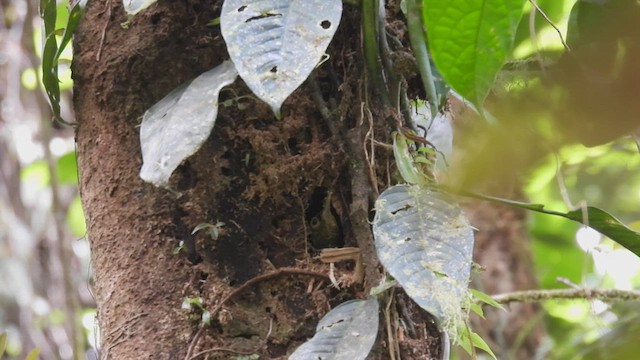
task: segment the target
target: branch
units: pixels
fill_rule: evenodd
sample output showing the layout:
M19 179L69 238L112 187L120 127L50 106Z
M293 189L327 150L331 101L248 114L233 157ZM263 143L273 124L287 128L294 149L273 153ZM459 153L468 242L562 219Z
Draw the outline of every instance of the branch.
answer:
M640 291L630 291L615 289L555 289L553 290L537 290L519 291L508 293L493 295L492 297L496 302L504 304L515 302L538 302L550 300L559 300L580 299L587 300L598 299L606 302L619 301L625 301L640 300Z

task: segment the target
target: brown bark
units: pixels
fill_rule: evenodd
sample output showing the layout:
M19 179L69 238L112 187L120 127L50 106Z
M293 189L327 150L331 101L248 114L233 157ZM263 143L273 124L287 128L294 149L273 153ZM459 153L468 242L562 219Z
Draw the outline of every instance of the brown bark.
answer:
M119 1L95 0L90 2L74 40L74 101L78 124L77 134L80 181L95 274L95 290L102 341L102 359L179 359L211 349L210 358L227 359L234 355L256 353L267 359L283 358L314 333L316 321L330 309L345 300L365 297L370 287L376 285L381 272L373 251L368 223L375 180L382 189L388 185L390 154L377 150L375 167L368 165L364 151L371 130L379 141L387 141L388 130L378 99L366 97L360 37L360 15L355 8L346 6L338 33L329 48L330 60L315 71L318 87L305 84L284 103L282 121L275 120L269 108L258 100L242 100L246 108L221 107L213 134L200 150L179 167L171 179L172 190L156 188L138 178L141 162L138 126L143 112L177 86L229 58L218 27L206 27L207 22L219 16L222 1L159 2L134 17L126 28L120 25L127 20ZM328 194L332 196L329 202L340 226L339 245L361 247L367 284L350 284L354 264L337 264L337 276L348 285L337 291L320 277L307 275L306 271L327 275L329 266L313 258L318 252L308 244L310 218L319 214ZM440 345L427 316L401 293L387 315L393 324L416 323L409 328L391 328L403 359L437 359ZM210 326L202 326L200 308L190 312L180 309L184 297L200 298L213 316ZM370 359L389 359L389 345L385 320L381 320L378 343ZM217 239L201 232L192 237L191 230L200 223L224 223ZM240 81L221 94L222 101L251 93ZM407 43L402 21L394 23L396 35ZM400 18L398 4L393 3L391 17ZM305 269L300 272L281 271L268 275L279 268ZM186 250L174 253L182 241ZM418 83L415 75L408 83Z
M230 353L259 353L265 358L283 357L313 333L316 321L331 307L351 298L364 296L358 284L339 291L320 281L304 276L266 277L223 304L221 300L245 281L278 268L296 266L326 274L329 266L311 258L315 253L306 242L309 218L319 212L325 196L332 193L331 205L340 218L341 232L340 244L356 245L349 214L356 213L366 225L367 209L354 208L342 135L331 132L326 119L322 118L305 85L285 103L282 121L276 121L267 106L255 100L245 100L246 110L221 107L214 133L200 151L182 165L172 177L172 191L156 188L139 180L140 158L138 124L144 111L178 85L228 58L218 27L207 27L205 23L219 16L221 2L192 1L168 4L160 2L134 17L126 30L121 24L127 21L119 1L92 1L89 5L75 37L74 73L78 152L82 194L91 244L103 359L178 359L211 348L221 348L210 356L227 359ZM359 52L358 25L357 12L347 9L340 32L331 47L332 60L318 77L324 98L332 97L341 113L333 120L343 134L354 125L359 108L363 70L355 53ZM218 309L209 328L199 323L200 312L180 310L184 297L202 297L204 309ZM217 240L202 233L191 236L191 230L200 223L225 223ZM338 264L338 275L348 273L351 265ZM232 88L238 94L250 94L241 83ZM182 240L188 251L173 254ZM223 99L234 99L234 92L223 92Z

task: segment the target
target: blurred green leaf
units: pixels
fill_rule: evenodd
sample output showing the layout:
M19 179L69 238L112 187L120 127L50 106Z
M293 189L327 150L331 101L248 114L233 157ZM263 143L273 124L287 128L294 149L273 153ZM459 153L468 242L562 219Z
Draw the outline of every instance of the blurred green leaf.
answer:
M30 164L23 167L20 173L21 180L39 188L43 188L50 183L50 175L49 170L47 164L44 160L36 160Z
M77 166L75 150L70 152L65 154L58 158L57 165L58 180L60 184L71 184L75 185L78 184L78 173Z
M29 353L25 358L25 360L34 360L38 359L38 357L40 353L40 349L36 348L29 352Z
M79 196L76 196L69 205L67 212L67 224L70 230L74 236L81 237L86 234L86 223L83 211L81 200Z
M424 16L431 53L436 66L448 84L457 92L480 108L499 71L511 49L516 28L521 17L525 0L424 0Z
M0 332L0 357L3 356L6 348L7 342L7 334L6 332L2 332L1 334Z

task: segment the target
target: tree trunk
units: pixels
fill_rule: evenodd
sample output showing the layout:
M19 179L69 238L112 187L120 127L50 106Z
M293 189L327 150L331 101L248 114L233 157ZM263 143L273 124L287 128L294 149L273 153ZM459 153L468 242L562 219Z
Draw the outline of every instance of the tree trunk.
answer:
M118 0L90 1L76 34L73 70L80 184L91 246L103 359L183 359L206 351L211 359L228 359L234 356L257 354L266 359L284 358L314 333L317 320L331 308L346 300L365 297L382 275L375 256L369 224L375 192L389 185L392 154L379 149L372 153L370 138L389 143L385 114L377 99L366 96L359 10L346 4L340 27L328 51L330 57L303 86L283 104L283 120L275 120L268 106L253 98L237 98L251 93L241 81L221 93L222 102L214 131L203 147L176 170L171 181L171 190L156 188L138 178L141 160L138 129L143 112L177 86L228 59L219 28L205 25L219 16L222 1L158 2L128 21ZM405 359L439 358L439 338L427 315L400 293L381 321L377 344L369 358L388 359L395 350ZM357 282L353 262L337 262L334 270L342 289L333 288L328 281L329 265L316 260L320 246L360 247L366 281ZM310 224L325 210L338 220L339 233L322 245L310 240L325 236ZM402 20L392 26L397 36L408 44ZM399 1L388 6L390 20L400 19ZM192 235L192 230L204 222L211 226ZM184 299L191 299L191 310L181 309ZM211 314L210 326L204 324L203 315ZM394 326L401 323L415 324L406 328Z

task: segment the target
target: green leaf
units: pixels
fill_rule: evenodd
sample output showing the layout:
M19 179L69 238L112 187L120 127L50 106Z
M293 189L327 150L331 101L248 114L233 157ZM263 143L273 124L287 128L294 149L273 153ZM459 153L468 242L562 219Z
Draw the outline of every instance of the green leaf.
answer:
M482 292L475 289L470 289L470 291L474 298L483 303L499 309L504 309L504 307L493 299L492 297Z
M573 210L565 214L560 214L560 216L582 223L600 232L611 239L629 250L636 255L640 257L640 232L634 230L626 226L613 216L603 210L593 206L589 206L584 209Z
M75 151L71 151L58 158L57 165L57 170L58 180L60 184L70 184L74 185L78 184L78 174L76 156Z
M484 313L482 308L479 304L475 303L471 303L470 306L470 310L477 315L484 319L485 319Z
M53 59L53 63L56 67L60 57L63 51L71 39L74 32L82 15L82 8L79 2L71 10L66 27L63 30L62 39Z
M461 190L461 191L452 190L457 195L466 196L517 207L546 214L563 217L586 225L598 231L629 250L636 255L640 257L640 232L633 230L622 223L616 218L605 211L596 207L590 206L565 213L544 209L544 205L527 203L494 197Z
M40 353L40 349L36 348L29 352L29 353L25 358L25 360L34 360L38 359L38 357Z
M58 118L60 113L60 91L58 79L58 73L57 66L54 62L55 56L58 50L55 32L55 27L57 15L56 0L40 0L40 14L44 24L44 43L42 57L42 81L46 92L51 104L54 117Z
M0 356L1 358L4 354L6 348L7 342L7 333L5 332L1 333L0 334Z
M499 71L511 49L517 26L521 17L525 0L425 0L423 8L424 21L426 25L429 45L434 62L443 77L454 90L480 108Z
M488 353L494 360L497 360L497 358L488 345L477 333L471 331L470 335L471 337L471 341L474 347L481 349Z

